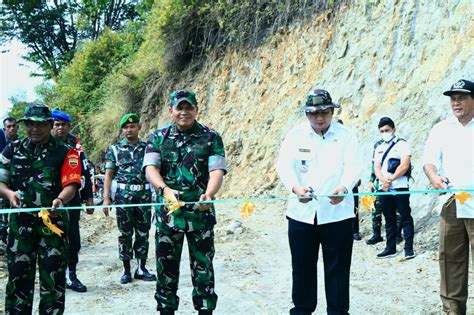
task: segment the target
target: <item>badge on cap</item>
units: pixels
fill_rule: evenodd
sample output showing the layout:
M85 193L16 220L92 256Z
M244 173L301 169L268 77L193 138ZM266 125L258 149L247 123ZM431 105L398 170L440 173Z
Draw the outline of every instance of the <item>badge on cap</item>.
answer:
M454 84L452 88L455 89L459 89L464 88L465 84L466 83L462 80L460 80Z

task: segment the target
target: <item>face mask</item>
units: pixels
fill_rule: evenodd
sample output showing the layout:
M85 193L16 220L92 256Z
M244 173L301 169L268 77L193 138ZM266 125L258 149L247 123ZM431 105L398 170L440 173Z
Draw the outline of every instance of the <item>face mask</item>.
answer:
M382 133L381 136L382 140L386 141L384 142L388 142L393 138L393 134L391 133L385 132L387 133Z

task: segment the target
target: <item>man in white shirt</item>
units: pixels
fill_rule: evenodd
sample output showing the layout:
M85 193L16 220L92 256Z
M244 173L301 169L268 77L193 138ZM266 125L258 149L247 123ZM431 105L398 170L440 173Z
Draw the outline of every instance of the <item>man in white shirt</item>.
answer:
M395 124L391 118L387 117L382 117L379 122L378 127L384 142L377 147L374 157L374 168L375 174L379 182L379 190L386 192L391 191L397 192L408 191L409 187L408 182L411 165L411 153L407 142L395 135ZM376 256L379 258L386 258L395 257L397 254L396 246L397 242L397 209L400 214L405 243L404 245L405 259L413 259L416 255L413 249L414 225L409 200L410 194L395 194L393 195L380 195L380 203L386 223L386 246L384 250Z
M453 115L435 125L431 131L425 146L424 157L424 171L434 189L442 190L447 188L462 189L473 189L474 181L474 82L466 80L460 80L442 94L449 96ZM468 283L469 245L471 249L471 254L474 261L474 202L472 197L462 204L452 198L452 194L443 195L440 225L440 235L439 260L441 277L440 282L440 294L443 305L443 310L449 314L466 314L466 304L468 296Z
M289 241L292 258L292 271L293 279L292 298L294 306L289 314L311 314L317 307L317 264L320 244L323 252L327 314L348 314L349 306L349 285L351 258L353 242L352 226L354 201L354 197L323 197L315 198L316 195L336 195L346 193L352 189L360 178L361 164L358 142L354 134L344 126L333 121L334 108L341 107L332 102L330 94L321 88L310 92L303 108L308 120L292 129L282 143L277 164L277 170L283 183L290 193L290 198L287 212Z

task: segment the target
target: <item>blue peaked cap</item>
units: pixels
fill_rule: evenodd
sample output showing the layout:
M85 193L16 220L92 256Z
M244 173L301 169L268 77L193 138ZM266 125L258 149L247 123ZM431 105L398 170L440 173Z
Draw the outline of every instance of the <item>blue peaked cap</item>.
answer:
M53 111L52 109L52 116L54 120L63 120L69 123L71 122L71 119L69 115L64 112L63 112L59 110L54 109Z

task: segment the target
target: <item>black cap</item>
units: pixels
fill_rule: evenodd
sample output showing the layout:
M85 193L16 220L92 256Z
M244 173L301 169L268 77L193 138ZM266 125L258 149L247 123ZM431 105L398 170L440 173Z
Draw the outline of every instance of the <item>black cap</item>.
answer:
M451 89L442 93L445 94L443 95L450 96L455 93L465 93L470 94L474 96L474 82L468 80L462 79L461 79L451 86Z

